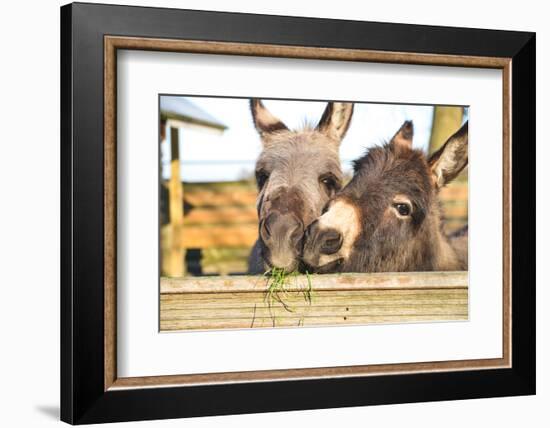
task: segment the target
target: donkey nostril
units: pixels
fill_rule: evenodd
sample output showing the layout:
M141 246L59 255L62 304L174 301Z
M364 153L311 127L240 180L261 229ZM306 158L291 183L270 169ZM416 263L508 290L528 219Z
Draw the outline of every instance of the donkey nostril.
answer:
M312 236L313 236L314 232L317 227L318 223L318 220L316 219L307 227L305 231L304 236L306 240Z
M294 230L292 232L290 236L290 240L294 247L299 251L301 251L302 241L303 235L304 237L304 232L303 228L299 223Z
M267 240L271 237L272 233L272 227L276 219L274 214L270 214L265 220L263 223L262 228L261 226L263 238Z
M264 231L266 238L269 238L271 235L271 231L268 225L264 223Z
M343 237L339 232L333 231L327 231L322 237L322 242L320 250L323 254L330 255L336 253L341 248L343 241Z

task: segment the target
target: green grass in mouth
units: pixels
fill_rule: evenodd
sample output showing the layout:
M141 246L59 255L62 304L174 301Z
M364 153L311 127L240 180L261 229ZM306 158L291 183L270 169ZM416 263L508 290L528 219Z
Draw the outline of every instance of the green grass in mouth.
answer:
M294 308L285 301L289 294L289 287L293 290L299 290L302 294L307 305L311 306L313 298L312 281L312 275L305 271L306 281L306 287L301 287L299 283L301 276L298 272L287 272L281 268L273 268L263 273L267 278L267 288L265 296L265 301L267 302L270 313L274 304L279 303L286 311L294 313L296 308ZM276 326L276 318L272 313L273 326ZM303 313L302 316L298 325L303 324Z

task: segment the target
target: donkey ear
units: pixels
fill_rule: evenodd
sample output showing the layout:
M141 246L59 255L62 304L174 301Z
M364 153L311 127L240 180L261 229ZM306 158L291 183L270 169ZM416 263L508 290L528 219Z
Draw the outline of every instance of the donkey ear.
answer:
M250 107L255 127L262 137L265 133L271 133L279 131L288 130L288 129L284 123L270 112L264 105L261 100L257 99L250 99Z
M414 131L413 121L405 121L397 132L390 141L390 143L394 148L411 150L412 146Z
M353 103L349 103L329 102L316 128L320 132L339 142L343 139L349 127L353 113L354 105Z
M430 157L428 162L432 171L434 183L439 188L450 182L465 168L468 163L468 122L466 122L458 131L449 138L443 146Z

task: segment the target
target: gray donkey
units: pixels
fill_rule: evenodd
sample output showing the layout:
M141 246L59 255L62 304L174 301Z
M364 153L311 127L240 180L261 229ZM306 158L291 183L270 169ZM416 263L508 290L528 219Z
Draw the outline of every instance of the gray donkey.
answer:
M300 268L299 264L303 235L308 225L321 215L322 209L328 201L342 186L343 180L339 155L339 146L348 129L353 112L353 104L329 102L317 126L313 127L306 125L300 130L291 130L265 107L261 100L251 98L250 106L254 124L261 137L263 149L256 163L255 173L258 188L257 209L259 221L259 237L252 250L249 260L249 274L260 274L274 267L283 269L288 273Z

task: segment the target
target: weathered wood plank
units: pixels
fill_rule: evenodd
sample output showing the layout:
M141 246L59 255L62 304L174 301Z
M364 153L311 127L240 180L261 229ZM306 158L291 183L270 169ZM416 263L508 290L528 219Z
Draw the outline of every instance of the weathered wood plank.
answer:
M443 214L445 219L462 220L467 222L468 216L468 206L465 204L443 204Z
M256 241L258 234L258 229L257 224L239 224L237 225L221 225L217 226L207 225L203 226L197 225L186 225L178 230L174 236L168 236L172 233L168 226L163 226L161 232L163 239L173 239L173 242L181 248L208 248L217 247L221 248L228 247L251 247Z
M291 279L291 283L286 285L287 290L269 293L267 278L251 276L171 279L161 278L160 325L162 331L234 328L252 328L383 323L464 320L468 320L468 301L467 272L425 272L419 273L317 275L311 278L313 290L306 290L307 278L299 276Z
M368 290L315 291L310 295L317 305L322 305L326 303L330 305L337 303L346 304L359 304L392 303L397 304L406 303L412 300L419 303L431 303L440 301L461 302L468 299L468 290L463 288L455 289L379 290L374 289ZM223 306L236 302L241 305L250 304L255 304L260 301L268 299L269 295L263 292L221 293L216 294L208 293L170 293L161 295L161 302L174 308L200 305L204 307L211 306ZM287 293L277 293L278 296L284 297L286 301L296 304L309 300L303 292L289 292Z
M415 289L448 288L467 288L468 272L409 272L407 273L383 273L361 274L352 273L323 275L311 275L312 286L316 291L327 290L343 291L348 290L379 289ZM225 277L196 277L174 278L161 278L161 293L213 293L265 291L267 284L267 277L249 276L229 276ZM288 291L304 291L307 287L307 278L304 275L289 279Z
M452 183L448 186L442 188L440 192L439 196L442 201L453 200L466 200L467 202L468 196L468 187L467 183L456 182L458 183Z
M396 315L365 316L335 317L315 317L253 318L202 320L185 320L161 321L161 331L187 330L222 329L267 328L265 327L290 327L330 325L347 325L370 324L416 322L447 321L466 321L469 317L464 314L449 315L441 316L440 314L418 315Z
M244 318L249 319L255 316L259 318L268 317L287 317L291 318L305 316L325 317L338 316L356 316L407 315L449 315L458 314L467 315L467 304L460 304L420 305L416 304L402 305L372 305L326 306L322 307L316 306L295 306L289 305L287 309L277 303L277 306L271 307L264 305L256 307L245 307L191 308L172 310L163 310L160 317L161 321L167 321L201 319L221 319Z
M217 191L203 190L199 192L186 193L185 200L190 204L196 207L213 206L256 206L257 191L244 190L234 191Z
M257 229L258 217L256 209L253 205L252 207L241 207L195 208L185 215L183 222L185 226L200 225L226 225L231 226L245 224L253 224L256 230Z

